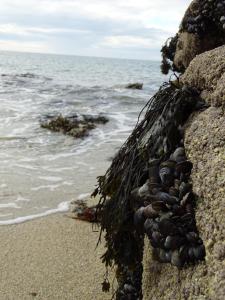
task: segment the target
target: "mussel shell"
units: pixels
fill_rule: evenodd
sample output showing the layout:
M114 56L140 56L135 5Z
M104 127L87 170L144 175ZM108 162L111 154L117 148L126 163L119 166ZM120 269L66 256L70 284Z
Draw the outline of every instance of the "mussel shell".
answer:
M191 214L194 215L194 209L192 204L188 203L189 204L186 204L185 208L186 212Z
M189 247L188 250L188 256L190 261L193 262L195 260L194 249L193 247Z
M174 188L178 190L179 190L179 189L181 182L179 179L175 179L174 182Z
M183 265L184 263L182 260L182 259L178 250L174 250L172 253L171 260L171 264L175 266L180 269Z
M167 263L171 261L168 259L168 255L167 255L165 250L164 249L160 249L159 252L158 259L159 257L159 262L163 263Z
M155 210L157 212L164 211L168 211L168 209L166 205L163 201L156 201L151 204L154 211Z
M143 197L147 198L145 197L149 197L150 192L149 187L149 182L147 179L147 181L144 185L139 188L138 193L139 197L143 198Z
M190 193L187 197L193 197L193 193L190 192L192 192L192 184L184 182L181 182L180 186L179 187L179 195L180 199L181 199L186 196L187 193Z
M204 245L200 245L198 246L193 248L193 252L196 260L204 260L206 254Z
M183 215L185 211L184 210L180 205L176 204L175 203L172 207L172 211L175 215L179 215L179 216Z
M159 183L160 179L159 181L159 164L160 160L156 159L154 159L149 161L149 180L150 184L155 184Z
M180 200L178 199L177 198L172 196L167 193L163 192L159 192L156 194L156 198L157 197L159 201L162 201L169 204L174 204L178 202Z
M169 195L173 197L178 197L179 195L179 190L174 187L170 187L169 190Z
M148 206L144 208L143 213L146 218L154 218L158 216L158 211L153 208L151 203L149 206L148 204Z
M169 186L173 185L174 179L174 177L173 170L168 167L164 167L162 168L161 168L159 172L159 176L161 180L161 182L165 185Z
M182 162L177 163L176 167L176 171L178 171L180 173L187 174L185 173L190 173L193 167L193 166L192 162L191 162L187 160Z
M181 246L185 241L185 239L179 236L167 236L165 240L164 246L166 249L170 249L172 250L180 248Z
M171 262L172 255L172 251L165 251L167 261L170 262Z
M169 160L165 161L161 163L159 168L160 170L164 168L167 168L171 170L171 172L173 172L175 168L176 164L176 162L172 160Z
M174 225L171 221L167 219L162 219L164 220L160 220L159 225L159 229L160 233L164 236L175 235L179 234L179 231L176 225Z
M143 207L139 208L134 214L134 224L136 227L143 226L144 222L145 222L146 218L144 214L144 212L145 208Z
M161 232L155 231L151 233L153 234L152 235L150 240L151 244L154 248L158 248L161 247L162 243L161 241L162 239L162 235L159 233Z
M188 254L188 247L186 245L182 245L179 250L179 254L182 261L184 262L188 262L189 257Z
M180 220L185 223L192 223L194 221L193 216L191 213L186 213L186 214L180 217Z
M178 147L172 154L170 158L172 159L170 160L173 160L177 162L179 160L180 160L181 157L186 159L185 150L183 147Z
M195 232L188 232L186 235L187 240L191 243L196 244L198 242L199 238L198 234Z
M188 192L184 197L183 195L183 198L182 197L182 193L180 197L181 198L183 199L182 200L181 200L180 204L181 202L181 206L186 206L188 204L193 204L195 198L193 193L192 192Z
M137 290L131 285L129 284L124 284L124 287L123 288L126 293L133 293Z
M144 224L144 229L147 234L151 236L151 233L154 231L160 230L159 229L158 223L150 219L147 219Z
M170 219L173 215L173 213L169 211L170 212L161 213L160 217L160 221L164 219Z

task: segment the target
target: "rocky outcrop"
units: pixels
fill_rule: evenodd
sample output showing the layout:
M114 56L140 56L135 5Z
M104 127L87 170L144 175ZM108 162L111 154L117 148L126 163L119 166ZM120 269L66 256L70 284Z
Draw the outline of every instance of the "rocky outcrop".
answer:
M128 89L134 89L141 90L143 87L143 83L133 83L129 84L125 87Z
M225 105L225 46L221 46L213 50L203 53L205 54L200 55L193 59L185 73L180 80L185 84L195 87L201 91L201 96L208 104L216 106Z
M163 64L167 64L169 59L172 63L171 68L176 71L183 72L188 66L194 57L197 55L225 44L225 2L220 0L193 0L191 3L185 14L175 39L176 43L174 45L174 37L171 41L173 45L171 48L171 43L162 48L163 60Z
M225 144L224 133L225 119L221 108L214 108L210 107L205 111L192 116L186 129L185 145L189 157L193 163L194 167L192 173L193 187L194 191L199 197L197 204L196 215L197 226L200 234L206 247L206 261L200 264L179 271L172 266L160 264L153 260L151 249L146 241L144 264L143 285L144 300L156 300L163 299L167 300L182 299L195 299L220 300L224 299L225 291L225 274L224 270L225 258L225 222L224 218L225 210Z
M203 112L194 113L190 118L185 128L185 148L189 158L193 163L192 179L193 183L193 190L198 197L196 212L196 219L198 230L206 248L206 258L205 262L180 270L168 265L162 265L152 259L152 251L147 241L145 244L144 259L143 290L144 300L174 299L223 300L225 293L225 273L224 269L225 261L225 221L224 217L225 211L225 139L224 135L225 121L224 109L225 99L224 89L225 83L224 70L225 72L225 48L224 46L197 56L191 63L182 78L182 82L197 88L201 91L201 95L211 106Z
M108 122L108 119L105 117L100 115L95 117L96 116L84 115L80 116L76 115L67 117L64 117L61 115L55 117L51 117L41 123L41 127L45 129L48 129L54 132L58 132L71 136L75 138L83 138L89 135L90 130L91 130L95 129L97 124L104 124Z

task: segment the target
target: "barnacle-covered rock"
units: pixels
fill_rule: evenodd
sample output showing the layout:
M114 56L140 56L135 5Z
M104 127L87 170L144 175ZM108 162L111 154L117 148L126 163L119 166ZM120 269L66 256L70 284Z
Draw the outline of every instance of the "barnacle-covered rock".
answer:
M177 71L184 72L194 57L204 52L215 48L225 44L225 2L218 0L193 0L191 3L185 14L180 26L179 31L174 38L171 39L170 43L167 42L161 51L163 57L162 64L165 68L161 68L164 73L167 73L169 68L169 63L172 69Z

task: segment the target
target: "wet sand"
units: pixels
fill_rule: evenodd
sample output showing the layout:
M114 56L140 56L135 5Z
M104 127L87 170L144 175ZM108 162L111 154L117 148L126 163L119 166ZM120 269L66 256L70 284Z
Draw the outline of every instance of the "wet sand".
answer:
M0 226L0 271L1 275L0 282L0 299L3 300L49 299L54 300L71 300L75 299L86 300L92 300L111 299L111 294L106 294L101 291L101 284L105 270L104 265L100 262L100 257L104 251L103 245L101 245L95 250L96 243L99 232L94 232L91 224L66 217L65 214L58 214L44 218L38 219L17 225Z

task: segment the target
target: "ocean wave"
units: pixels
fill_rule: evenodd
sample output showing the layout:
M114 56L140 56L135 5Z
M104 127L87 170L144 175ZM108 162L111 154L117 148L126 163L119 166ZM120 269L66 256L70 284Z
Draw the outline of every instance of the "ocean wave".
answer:
M5 220L0 221L0 225L12 225L26 222L27 221L33 220L38 218L61 212L67 212L69 209L69 202L62 202L56 207L58 208L48 210L43 212L43 213L36 214L24 216L22 217L18 217L13 219Z

